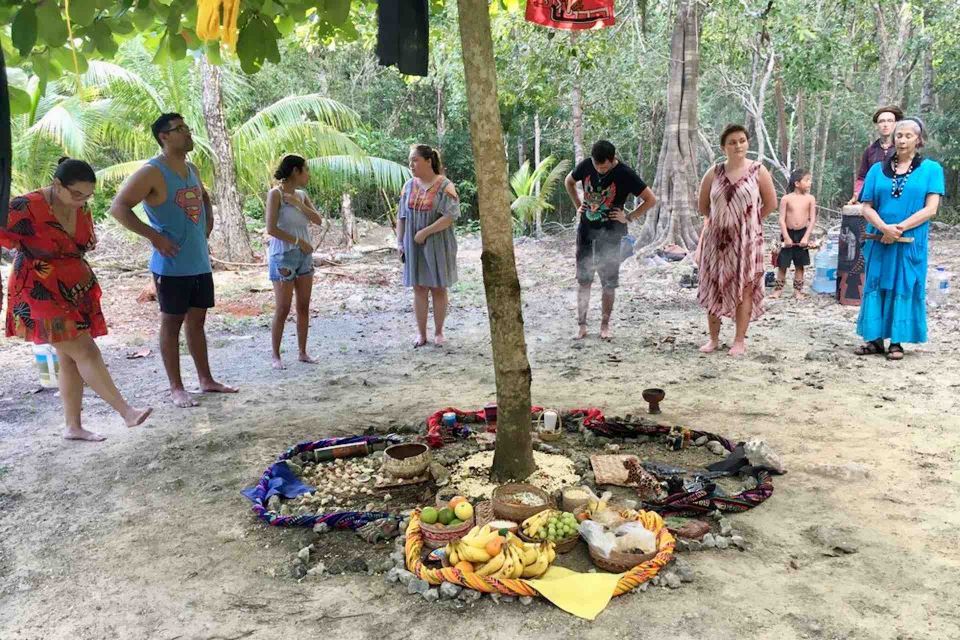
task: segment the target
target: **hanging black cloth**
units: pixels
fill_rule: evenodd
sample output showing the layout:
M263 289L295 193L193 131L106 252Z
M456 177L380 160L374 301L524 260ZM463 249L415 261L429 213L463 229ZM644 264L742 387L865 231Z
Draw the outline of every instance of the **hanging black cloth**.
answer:
M386 66L396 65L400 72L407 75L426 76L428 72L429 48L429 15L428 0L379 0L377 13L378 21L377 53L381 65Z
M4 56L0 46L0 228L5 228L7 224L9 209L8 210L11 182L11 165L12 161L11 136L11 117Z

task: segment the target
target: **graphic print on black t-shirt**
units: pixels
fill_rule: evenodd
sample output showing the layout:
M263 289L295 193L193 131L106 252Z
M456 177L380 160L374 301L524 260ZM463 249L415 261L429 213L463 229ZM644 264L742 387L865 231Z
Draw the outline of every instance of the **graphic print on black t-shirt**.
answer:
M629 167L619 162L605 174L598 173L591 159L587 158L578 165L571 174L574 179L581 182L584 190L583 201L584 207L581 221L593 228L601 228L626 233L626 225L609 219L611 211L622 208L629 195L638 195L648 187L637 173Z

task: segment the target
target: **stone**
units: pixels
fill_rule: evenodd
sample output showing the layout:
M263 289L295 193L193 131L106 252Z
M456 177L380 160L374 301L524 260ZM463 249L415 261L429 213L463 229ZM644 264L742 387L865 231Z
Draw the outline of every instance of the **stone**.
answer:
M582 436L584 446L591 446L589 447L595 446L597 438L591 431L585 431Z
M307 564L309 560L311 550L309 546L300 549L297 555L298 560L303 564Z
M313 528L314 533L321 535L328 533L331 530L328 524L324 522L321 522L316 524Z
M745 550L747 545L745 539L741 536L737 535L733 535L730 539L731 543L736 547L741 550Z
M440 596L438 589L428 589L427 591L422 593L422 597L429 602L435 602L439 600Z
M768 468L780 473L785 473L785 468L782 459L771 447L762 440L754 438L747 441L744 446L744 452L749 462L753 466L759 466Z
M679 577L682 582L686 583L693 582L695 574L689 563L680 558L676 558L672 564L673 572Z
M699 541L691 540L687 542L687 550L690 552L702 551L704 544Z
M716 541L712 533L708 533L704 535L702 542L702 546L705 548L716 548Z
M316 565L312 567L307 571L307 575L321 575L326 571L326 567L324 562L320 561Z
M516 597L512 596L502 596L500 600L500 602L505 603L511 603L516 601Z
M495 603L499 603L502 597L502 595L498 592L493 592L489 594L490 599Z
M414 574L404 569L400 569L398 568L396 573L398 582L404 586L408 586L411 581L415 578Z
M377 573L384 573L389 571L395 567L394 562L391 558L386 558L372 564L368 563L371 567L371 569Z
M445 582L440 585L439 593L440 598L445 600L457 598L463 588L451 582Z
M300 563L296 563L291 569L291 575L296 579L300 579L306 576L307 572L307 569L305 565Z
M667 572L664 577L664 580L667 586L672 589L676 589L681 587L682 579L674 572Z
M658 586L660 585L662 580L660 575L658 574L651 579L650 582L653 586Z
M604 449L607 453L614 454L618 453L620 450L620 445L612 443L605 445Z
M424 580L417 578L412 578L407 584L407 592L411 594L424 594L430 590L430 584Z
M722 517L719 522L720 526L720 531L721 535L726 536L731 536L732 526L729 521Z
M345 566L345 571L353 573L364 573L368 571L368 566L366 560L361 557L355 557L347 562Z
M729 548L730 544L730 539L722 536L716 536L716 548L723 550Z
M390 554L390 559L395 567L400 568L405 568L405 558L402 552L397 551Z
M710 532L710 525L703 521L694 519L683 524L676 532L678 539L695 540L701 540L706 534Z
M281 500L279 495L274 495L268 499L267 503L267 507L269 511L277 512L281 505Z
M645 582L641 583L637 589L637 591L641 592L645 592L649 589L650 583L645 581Z
M457 597L460 601L464 602L471 603L475 602L481 598L483 593L472 589L463 589Z
M719 441L711 440L706 445L709 451L714 454L720 456L725 456L728 452Z
M395 583L399 582L398 568L393 567L385 574L385 581L389 583Z
M704 446L708 441L710 439L706 436L701 436L697 438L694 441L695 446Z
M519 602L524 606L528 606L532 604L534 602L534 598L529 596L523 596L519 598Z

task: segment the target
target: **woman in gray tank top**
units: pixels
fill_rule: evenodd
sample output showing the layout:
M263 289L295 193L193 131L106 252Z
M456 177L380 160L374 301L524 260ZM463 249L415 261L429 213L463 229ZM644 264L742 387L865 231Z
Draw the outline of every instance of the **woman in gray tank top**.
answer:
M306 344L309 325L309 308L313 282L313 248L310 242L309 223L322 224L322 219L303 189L309 181L309 170L303 157L295 155L287 155L282 160L273 177L281 183L267 193L266 216L267 232L270 237L268 245L269 276L273 284L275 296L275 311L272 323L272 365L275 370L285 368L280 355L284 326L295 294L296 302L299 361L312 364L316 362L307 352Z
M460 213L459 198L452 182L442 175L439 152L427 145L414 145L410 150L409 167L414 177L404 185L399 203L397 233L400 256L404 263L403 285L414 289L414 309L418 332L414 348L427 344L427 323L429 296L433 298L435 329L435 344L442 345L445 341L443 330L448 301L447 289L457 282L457 245L453 226Z

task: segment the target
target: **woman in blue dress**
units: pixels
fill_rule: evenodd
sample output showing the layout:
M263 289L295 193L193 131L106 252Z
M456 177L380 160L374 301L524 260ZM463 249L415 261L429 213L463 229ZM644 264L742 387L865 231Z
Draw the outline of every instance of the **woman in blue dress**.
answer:
M865 285L856 332L867 341L855 350L856 355L885 354L888 360L901 360L904 354L902 343L922 343L927 341L926 302L926 280L930 219L936 215L941 197L944 193L944 173L940 164L919 154L925 135L923 123L918 118L906 118L897 124L893 135L896 152L888 161L875 163L869 170L859 199L863 204L863 214L868 223L866 233L882 235L881 240L867 240L863 253L865 261ZM889 347L885 347L884 339L890 339Z

